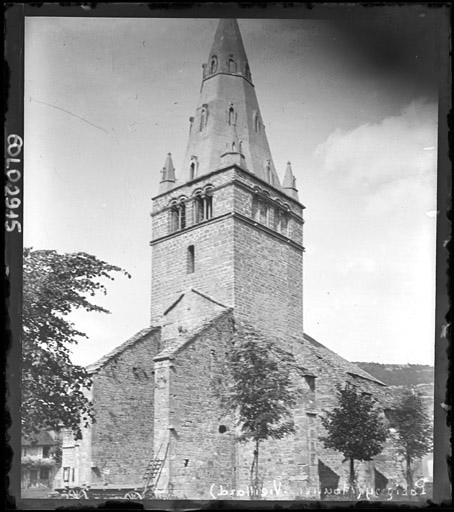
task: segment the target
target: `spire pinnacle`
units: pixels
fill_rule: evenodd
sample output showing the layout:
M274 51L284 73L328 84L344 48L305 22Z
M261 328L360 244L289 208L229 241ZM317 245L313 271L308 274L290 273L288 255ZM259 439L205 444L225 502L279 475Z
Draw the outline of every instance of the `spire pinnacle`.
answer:
M290 160L289 162L288 160L284 176L282 188L287 194L297 200L298 200L298 192L296 186L296 178L293 173Z
M161 171L161 175L160 190L162 192L166 191L172 188L176 181L175 174L175 170L170 151L167 155L164 165Z
M238 24L235 19L221 19L218 25L211 50L209 54L208 61L204 68L204 79L220 73L224 73L240 75L251 81L251 75Z

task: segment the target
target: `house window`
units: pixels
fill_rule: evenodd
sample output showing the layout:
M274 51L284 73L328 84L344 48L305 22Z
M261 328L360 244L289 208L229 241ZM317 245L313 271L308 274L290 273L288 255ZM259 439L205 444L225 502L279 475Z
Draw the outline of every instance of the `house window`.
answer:
M40 468L40 480L48 480L50 475L50 473L49 468L45 467L41 467L43 468Z
M50 447L48 446L44 446L43 449L43 458L48 458L50 455Z
M71 479L73 483L75 480L75 469L73 466L72 471L72 479Z
M217 58L214 54L211 59L210 66L210 73L212 74L216 72L217 68Z
M236 73L237 69L236 63L232 57L230 57L228 62L229 72L232 73Z
M64 467L63 470L63 482L69 482L70 478L70 467Z
M195 269L195 250L194 245L190 245L187 250L187 273L194 273Z

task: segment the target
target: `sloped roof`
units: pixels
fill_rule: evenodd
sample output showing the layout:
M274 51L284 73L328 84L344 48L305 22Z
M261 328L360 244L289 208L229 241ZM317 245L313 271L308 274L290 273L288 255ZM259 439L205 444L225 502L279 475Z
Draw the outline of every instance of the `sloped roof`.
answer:
M137 342L141 340L146 336L151 333L160 329L159 327L150 326L139 331L130 338L97 361L87 366L86 369L88 373L93 373L97 371L103 367L107 363L116 356L121 354L123 352L128 348L132 346Z
M56 444L55 440L52 437L48 431L41 431L36 434L26 438L23 437L21 442L22 446L40 445L43 446L52 446Z
M154 357L154 361L158 361L171 358L175 356L180 351L185 347L194 341L205 331L212 326L225 315L231 312L233 308L228 308L228 309L207 320L203 324L193 331L169 340L167 340L167 346L158 354Z
M304 340L308 342L308 344L317 357L324 359L339 367L352 376L356 376L376 383L382 386L386 386L386 384L374 377L372 375L365 371L355 364L350 362L317 341L304 332Z

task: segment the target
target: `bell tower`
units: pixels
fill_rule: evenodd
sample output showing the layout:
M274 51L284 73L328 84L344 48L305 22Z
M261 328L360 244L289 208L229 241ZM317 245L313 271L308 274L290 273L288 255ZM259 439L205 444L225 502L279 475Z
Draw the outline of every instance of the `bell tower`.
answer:
M152 295L151 314L152 324L158 324L163 313L180 294L190 288L196 289L222 304L233 308L235 316L261 330L272 333L299 337L303 334L302 301L302 264L303 256L302 235L304 205L299 202L295 179L290 162L286 167L282 186L273 161L256 95L251 73L237 21L233 19L221 19L218 25L207 61L203 66L202 83L195 115L190 118L190 130L185 157L180 167L175 169L169 153L164 164L159 194L153 198L152 222Z

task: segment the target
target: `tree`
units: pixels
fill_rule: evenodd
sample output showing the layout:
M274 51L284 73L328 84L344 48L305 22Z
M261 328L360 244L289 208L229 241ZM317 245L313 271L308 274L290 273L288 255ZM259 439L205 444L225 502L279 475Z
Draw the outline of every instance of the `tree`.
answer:
M412 463L417 459L422 457L432 449L432 425L429 417L425 411L424 403L420 394L413 390L406 390L401 397L396 408L392 412L390 420L390 424L396 431L396 442L399 453L405 457L406 463L406 475L407 485L410 490L413 486L413 478Z
M22 377L22 403L21 410L23 435L28 436L41 430L58 430L62 425L73 430L78 438L81 434L80 427L81 418L85 427L92 418L91 403L86 396L86 391L90 388L91 380L84 367L72 364L70 354L70 347L78 342L81 337L87 337L84 333L79 331L67 316L76 309L108 313L106 309L92 303L90 297L94 297L97 292L106 293L106 288L101 280L106 279L113 280L112 273L119 272L129 277L128 273L118 267L106 263L87 253L60 254L52 250L35 250L25 247L23 262L23 302Z
M282 439L287 435L295 432L292 410L297 402L298 392L291 380L291 372L298 369L291 354L281 349L274 343L247 326L241 326L235 334L231 350L226 354L225 381L219 396L226 412L234 411L235 422L241 433L239 440L243 442L252 441L255 446L250 471L250 495L257 498L261 493L261 486L259 478L259 444L266 439Z
M353 493L355 489L355 475L354 460L368 461L381 452L387 437L387 430L380 417L380 413L374 407L374 403L369 395L363 394L347 383L343 389L340 385L335 386L337 390L338 406L321 418L322 426L326 429L326 435L320 438L325 447L337 450L350 462L349 477L350 492Z

